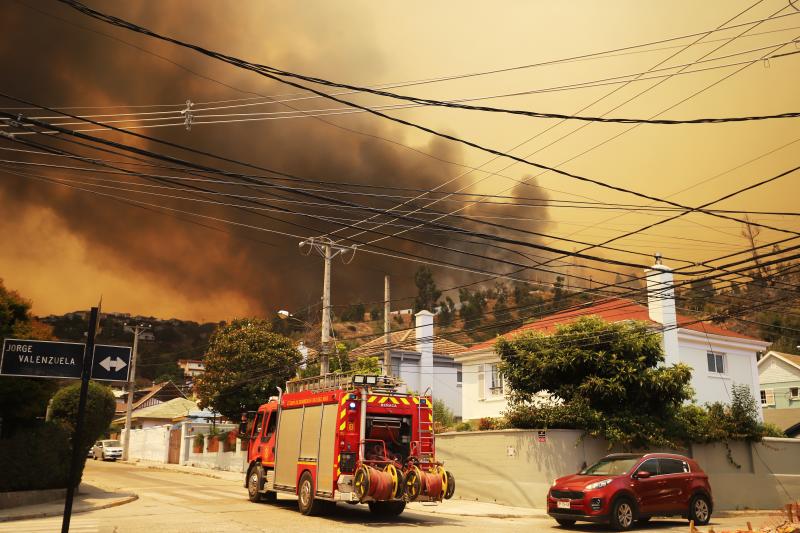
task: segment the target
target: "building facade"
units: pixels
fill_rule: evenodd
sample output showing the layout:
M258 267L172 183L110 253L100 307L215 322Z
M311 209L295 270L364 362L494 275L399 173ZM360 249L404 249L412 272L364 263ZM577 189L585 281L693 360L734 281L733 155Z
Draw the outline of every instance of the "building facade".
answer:
M647 270L648 298L647 305L624 299L610 298L575 309L558 313L523 326L505 335L510 338L528 331L553 332L556 326L572 322L583 316L596 316L609 322L632 320L648 322L661 336L666 365L684 363L692 368L692 387L699 404L714 402L730 403L732 385L742 384L747 386L753 394L760 412L757 354L765 351L769 343L677 313L674 296L673 274L665 265L658 264ZM507 396L508 390L498 370L499 358L494 350L495 339L474 346L464 353L456 355L455 360L463 366L462 405L464 419L477 419L485 417L499 417L508 407Z

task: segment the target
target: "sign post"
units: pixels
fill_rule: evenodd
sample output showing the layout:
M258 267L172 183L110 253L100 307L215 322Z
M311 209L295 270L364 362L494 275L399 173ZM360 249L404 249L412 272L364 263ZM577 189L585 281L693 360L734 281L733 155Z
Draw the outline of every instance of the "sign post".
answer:
M69 528L73 501L81 458L81 455L86 456L86 451L81 446L83 435L88 388L95 346L95 340L98 318L98 307L91 307L89 327L82 365L80 394L76 425L72 441L72 458L69 473L67 491L61 529L62 533L69 533Z

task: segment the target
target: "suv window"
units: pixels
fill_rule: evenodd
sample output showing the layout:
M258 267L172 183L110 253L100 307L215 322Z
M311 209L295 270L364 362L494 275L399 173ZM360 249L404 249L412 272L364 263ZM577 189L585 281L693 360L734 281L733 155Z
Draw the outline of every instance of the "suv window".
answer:
M636 473L643 471L649 472L652 476L656 476L660 474L659 465L659 459L649 459L644 462L637 468Z
M684 461L673 459L663 458L659 459L660 473L663 474L677 474L688 473L689 469L688 464Z

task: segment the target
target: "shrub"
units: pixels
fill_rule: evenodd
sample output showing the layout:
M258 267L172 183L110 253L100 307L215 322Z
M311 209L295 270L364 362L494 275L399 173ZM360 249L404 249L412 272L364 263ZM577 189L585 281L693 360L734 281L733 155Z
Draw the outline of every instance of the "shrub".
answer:
M433 418L434 422L440 424L442 428L448 428L454 425L455 421L453 413L441 399L433 399Z
M478 420L478 430L481 431L491 430L495 429L495 420L490 417L485 417Z
M47 422L33 427L18 430L12 438L0 440L0 492L65 488L68 483L68 476L71 460L70 433L62 424ZM88 446L81 460L79 475L81 476Z
M472 431L472 425L468 422L462 422L457 425L456 425L455 429L457 432Z
M116 405L114 396L110 388L90 381L87 396L84 430L82 440L79 446L83 449L88 449L95 441L106 433L113 419ZM63 425L72 435L74 431L77 418L81 383L75 383L59 390L53 397L51 409L52 420Z

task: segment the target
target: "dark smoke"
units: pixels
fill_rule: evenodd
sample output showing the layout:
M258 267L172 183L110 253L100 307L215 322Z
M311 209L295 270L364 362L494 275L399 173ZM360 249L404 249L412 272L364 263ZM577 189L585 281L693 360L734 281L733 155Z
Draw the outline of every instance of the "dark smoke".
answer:
M296 240L206 220L201 222L225 229L225 233L200 227L175 218L81 192L1 173L0 199L17 207L14 217L43 210L54 212L66 231L86 242L93 261L132 279L128 290L135 293L143 283L179 292L204 307L188 318L224 319L251 312L267 315L279 308L297 309L319 301L322 267L320 257L299 254ZM2 91L51 106L174 103L248 97L187 72L174 65L110 39L45 16L20 3L4 3L0 20L0 57L3 67ZM190 133L181 128L140 130L145 134L306 177L366 184L395 185L428 189L464 170L397 146L306 118L301 119L193 127ZM94 2L93 6L179 37L248 58L344 79L379 80L383 58L374 56L362 42L353 47L336 29L313 27L313 39L299 27L284 26L273 16L284 8L256 3L227 10L214 3L192 4L167 2L130 4ZM360 253L350 265L334 265L334 304L381 299L383 274L392 275L394 297L413 295L415 263ZM65 19L117 37L167 57L195 71L240 88L271 94L294 92L244 72L92 22L54 4L29 4ZM297 228L235 209L128 194L137 199L306 236L323 233L340 226L269 212L264 213L312 227L314 231ZM513 267L392 239L379 243L386 247L498 272L510 272ZM471 239L438 232L414 232L407 235L427 242L525 263L531 262L517 253L462 241ZM525 216L528 220L506 222L516 227L541 231L547 227L545 207L514 208L495 205L465 210L464 215ZM373 117L353 116L331 121L374 135L401 140L407 132ZM244 169L114 133L94 133L102 137L240 172ZM367 216L355 210L326 210L275 202L261 191L242 187L217 187L228 192L260 195L272 207L281 206L326 215L357 219ZM461 161L462 154L457 146L435 138L423 146L407 137L405 141L448 161ZM482 277L441 268L433 269L442 288ZM342 62L325 60L328 50L349 50L352 71L328 72ZM126 310L165 317L173 313L170 301L154 299L148 309ZM545 199L548 193L534 185L518 185L512 194ZM441 222L496 234L504 231L449 217ZM236 294L242 306L214 307L215 295ZM15 236L3 231L3 247L36 247L38 242L17 242ZM68 294L56 296L63 311L84 307L85 302L71 302ZM394 201L351 197L341 197L387 209ZM474 173L446 187L452 191L482 175ZM27 169L52 176L86 177L79 174ZM331 103L313 99L304 107L334 107ZM82 151L66 142L38 140L67 149ZM459 204L441 203L431 208L440 211L453 209ZM538 243L537 237L514 232L515 237ZM268 47L255 38L259 35L269 36ZM254 108L258 110L284 110L276 105ZM1 152L2 158L20 158L19 154ZM125 294L116 294L117 302L127 302ZM538 276L529 271L520 275L531 279ZM388 225L380 231L394 231L400 228ZM375 238L369 232L359 239ZM51 268L60 268L56 257Z

